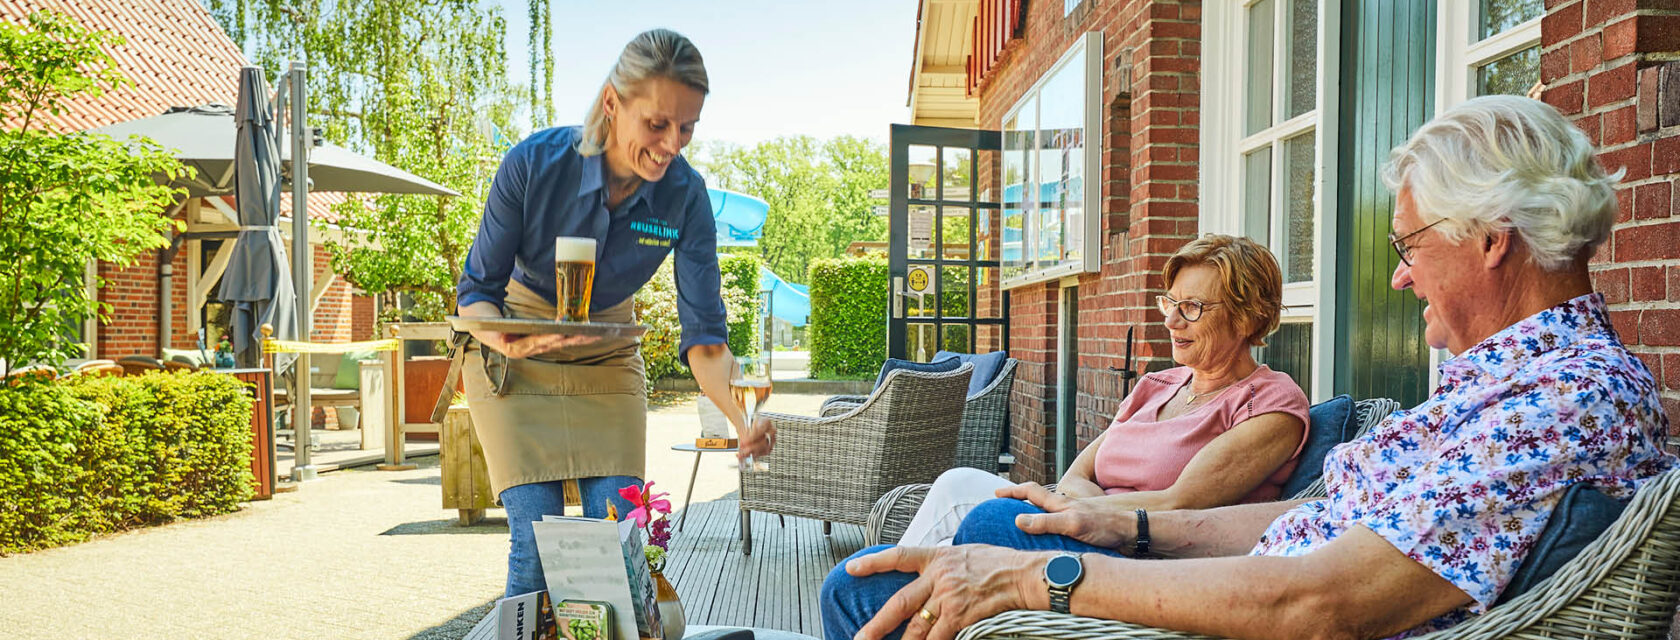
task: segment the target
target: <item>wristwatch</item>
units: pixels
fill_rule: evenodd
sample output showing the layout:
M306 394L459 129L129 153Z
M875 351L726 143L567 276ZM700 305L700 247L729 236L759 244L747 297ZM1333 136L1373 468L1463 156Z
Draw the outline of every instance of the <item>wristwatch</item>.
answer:
M1052 558L1046 563L1044 570L1044 580L1048 587L1051 611L1059 613L1069 613L1071 593L1073 589L1084 577L1082 554L1063 553Z

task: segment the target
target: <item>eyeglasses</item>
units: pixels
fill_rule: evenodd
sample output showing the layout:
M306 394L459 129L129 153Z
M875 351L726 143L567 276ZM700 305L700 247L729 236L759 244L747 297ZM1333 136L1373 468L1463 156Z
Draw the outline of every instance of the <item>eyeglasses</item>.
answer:
M1205 308L1224 304L1220 302L1204 302L1193 300L1177 300L1167 295L1157 295L1156 300L1160 311L1166 316L1170 318L1176 308L1180 316L1188 322L1197 322L1202 316Z
M1411 245L1406 244L1406 240L1423 232L1447 220L1442 218L1398 238L1391 231L1388 235L1388 241L1403 263L1410 267L1411 265L1410 259L1415 247Z

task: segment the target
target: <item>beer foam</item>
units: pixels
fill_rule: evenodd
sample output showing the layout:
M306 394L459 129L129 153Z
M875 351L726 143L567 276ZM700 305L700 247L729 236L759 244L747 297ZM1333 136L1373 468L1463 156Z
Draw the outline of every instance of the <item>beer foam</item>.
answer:
M557 237L555 241L555 261L560 262L586 262L593 263L596 259L597 240L593 238L571 237Z

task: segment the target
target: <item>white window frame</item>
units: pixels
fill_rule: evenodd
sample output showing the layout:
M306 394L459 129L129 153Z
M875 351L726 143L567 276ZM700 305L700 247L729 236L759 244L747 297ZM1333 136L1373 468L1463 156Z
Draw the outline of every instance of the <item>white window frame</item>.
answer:
M1531 47L1539 46L1541 39L1541 26L1544 14L1499 33L1478 41L1482 3L1474 0L1438 3L1437 18L1435 116L1454 106L1477 95L1478 70L1485 65ZM1430 349L1429 385L1433 388L1439 384L1439 365L1452 356L1445 349Z
M1031 188L1023 187L1023 194L1032 194L1026 202L1022 231L1022 258L1029 264L1036 264L1036 259L1026 260L1028 256L1036 256L1038 188L1041 166L1035 157L1039 152L1039 121L1037 111L1042 111L1041 91L1051 78L1068 66L1074 56L1084 50L1084 104L1085 147L1081 161L1083 165L1083 217L1078 260L1048 268L1031 268L1018 275L1001 279L1001 289L1007 289L1059 279L1065 276L1098 272L1101 265L1101 244L1102 196L1105 188L1101 176L1101 145L1106 143L1102 126L1103 122L1102 95L1103 33L1092 30L1073 42L1063 54L1010 108L1000 120L1006 123L1015 118L1030 99L1036 110L1032 115L1034 159L1024 179ZM1067 228L1065 215L1061 223Z
M1338 221L1326 203L1337 203L1335 172L1338 123L1323 114L1338 114L1340 10L1339 0L1318 0L1316 108L1250 136L1245 136L1247 12L1258 0L1204 3L1203 29L1204 37L1202 109L1199 230L1254 237L1259 231L1245 228L1243 154L1272 144L1271 229L1267 235L1279 242L1286 241L1281 230L1286 194L1275 177L1282 168L1282 141L1309 131L1316 131L1314 155L1314 255L1311 281L1284 285L1284 322L1312 322L1312 380L1304 386L1315 402L1332 396L1336 361L1335 326L1342 312L1335 297L1334 272ZM1273 48L1274 64L1287 64L1286 38L1277 36L1287 24L1287 2L1277 1ZM1285 113L1283 92L1274 73L1273 114Z

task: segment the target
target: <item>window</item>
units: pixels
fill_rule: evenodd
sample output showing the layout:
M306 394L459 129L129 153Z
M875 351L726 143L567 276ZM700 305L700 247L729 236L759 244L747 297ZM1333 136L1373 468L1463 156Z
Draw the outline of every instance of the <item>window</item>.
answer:
M1495 94L1528 95L1539 85L1540 25L1544 12L1543 0L1468 0L1461 2L1443 2L1438 6L1439 36L1437 59L1437 107L1444 109L1471 97Z
M1100 267L1098 237L1100 188L1087 188L1087 176L1098 176L1099 153L1089 143L1100 136L1100 95L1101 33L1092 32L1079 39L1003 118L1003 287L1008 288L1086 271L1095 272Z
M1200 227L1203 231L1244 235L1268 247L1277 258L1284 278L1285 326L1256 357L1295 377L1312 397L1328 397L1333 349L1322 342L1331 338L1321 315L1334 313L1332 267L1335 237L1334 220L1325 220L1322 202L1333 202L1332 186L1323 167L1334 159L1323 150L1334 149L1334 122L1324 123L1323 113L1335 113L1335 55L1321 55L1339 23L1338 3L1319 0L1252 0L1206 4L1202 143L1203 151Z

